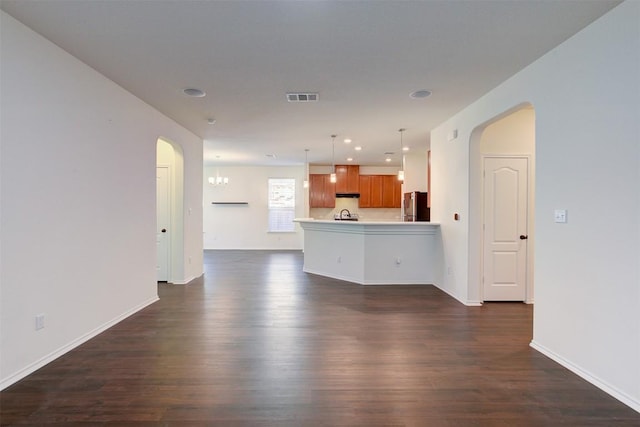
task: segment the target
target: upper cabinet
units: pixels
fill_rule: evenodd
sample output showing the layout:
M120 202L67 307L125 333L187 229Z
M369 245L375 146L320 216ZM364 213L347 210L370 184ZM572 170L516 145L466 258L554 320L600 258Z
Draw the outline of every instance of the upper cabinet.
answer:
M402 192L401 184L396 175L359 175L360 169L358 165L335 165L336 183L330 183L330 174L309 174L309 202L310 208L334 208L336 204L335 193L359 193L360 197L358 201L359 208L401 208Z
M335 169L336 173L336 180L335 189L336 193L357 193L360 191L359 182L359 166L355 165L336 165Z
M335 198L336 188L335 184L330 182L330 174L309 174L309 202L310 208L335 208Z
M383 207L388 208L401 208L401 183L395 175L384 175L382 182L382 187Z
M401 191L401 183L395 175L363 175L359 176L360 190L359 208L400 208L402 196Z

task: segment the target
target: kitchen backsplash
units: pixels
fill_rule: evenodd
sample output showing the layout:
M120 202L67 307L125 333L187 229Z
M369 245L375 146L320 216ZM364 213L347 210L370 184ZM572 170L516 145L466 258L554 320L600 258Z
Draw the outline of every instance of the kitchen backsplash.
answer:
M309 216L314 219L333 220L335 214L339 214L342 209L348 209L350 213L359 215L359 219L364 221L371 220L401 221L401 213L400 208L370 208L362 209L358 207L358 199L354 198L337 198L335 208L311 208L309 211Z

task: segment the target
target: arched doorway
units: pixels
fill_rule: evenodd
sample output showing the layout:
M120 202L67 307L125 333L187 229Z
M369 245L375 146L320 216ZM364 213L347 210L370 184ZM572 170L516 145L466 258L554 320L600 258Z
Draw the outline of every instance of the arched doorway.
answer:
M156 226L157 264L158 281L164 281L176 284L184 284L184 217L183 213L184 199L184 162L182 150L180 146L164 138L158 138L157 143L156 172L156 202L157 222Z
M469 249L469 277L478 279L469 281L469 295L478 301L499 300L515 300L533 304L533 251L535 239L534 226L535 176L535 111L531 104L526 103L517 106L477 127L472 133L470 144L470 202Z

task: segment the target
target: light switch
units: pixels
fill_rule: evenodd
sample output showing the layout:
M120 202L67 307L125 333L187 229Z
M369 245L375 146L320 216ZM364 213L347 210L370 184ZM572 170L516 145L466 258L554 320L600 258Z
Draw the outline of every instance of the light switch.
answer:
M566 223L567 221L567 210L563 209L556 209L554 212L554 219L555 223Z

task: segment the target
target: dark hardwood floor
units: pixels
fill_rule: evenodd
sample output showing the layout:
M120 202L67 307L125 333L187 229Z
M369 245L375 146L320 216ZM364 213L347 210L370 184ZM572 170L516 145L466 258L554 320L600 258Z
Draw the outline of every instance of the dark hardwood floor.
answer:
M432 286L360 286L303 273L301 252L232 251L206 251L204 277L187 286L159 284L160 301L124 321L0 393L1 425L223 426L640 426L640 415L529 347L532 331L532 306L516 303L496 303L467 308Z

